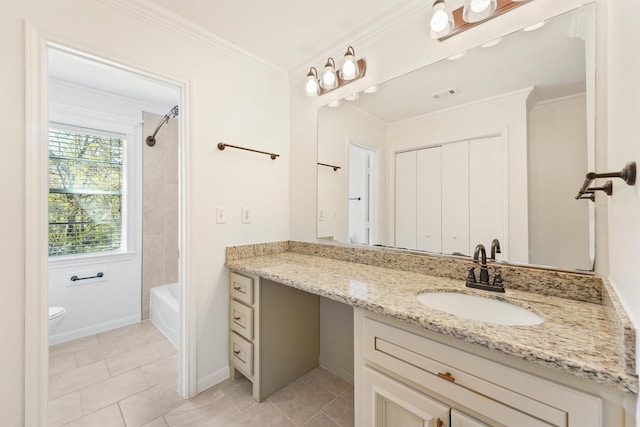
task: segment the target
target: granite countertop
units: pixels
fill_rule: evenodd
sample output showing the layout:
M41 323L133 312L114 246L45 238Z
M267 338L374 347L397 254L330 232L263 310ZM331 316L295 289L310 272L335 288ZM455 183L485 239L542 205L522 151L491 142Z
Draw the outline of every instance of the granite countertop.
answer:
M462 280L441 277L293 252L282 252L273 254L232 260L228 259L225 265L232 270L262 277L311 293L380 314L439 333L477 344L496 351L604 384L620 391L638 393L638 377L625 370L625 357L618 344L618 337L612 332L604 305L510 289L503 294L490 294L485 291L466 288ZM542 324L531 326L507 326L466 319L425 307L415 297L421 292L449 290L503 299L528 309L542 316L545 320Z

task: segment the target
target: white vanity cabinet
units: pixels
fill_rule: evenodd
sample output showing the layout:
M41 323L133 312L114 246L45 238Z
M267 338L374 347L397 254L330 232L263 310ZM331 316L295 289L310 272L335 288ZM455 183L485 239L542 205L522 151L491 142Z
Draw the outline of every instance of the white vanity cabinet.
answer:
M262 278L231 271L229 277L229 364L234 378L241 374L253 383L253 399L260 402L289 383L318 365L319 349L319 296Z
M403 327L380 316L356 309L354 318L356 365L355 363L356 426L364 427L399 426L449 426L453 427L502 426L534 427L539 426L587 427L603 426L603 406L600 398L495 362L432 339L408 327ZM406 424L389 422L394 419L407 420Z

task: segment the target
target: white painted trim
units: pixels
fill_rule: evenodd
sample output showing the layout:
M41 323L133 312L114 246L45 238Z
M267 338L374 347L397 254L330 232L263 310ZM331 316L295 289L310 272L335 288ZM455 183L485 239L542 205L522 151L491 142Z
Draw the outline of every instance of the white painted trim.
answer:
M332 373L347 382L353 385L354 377L354 372L350 371L344 367L338 364L334 364L327 360L324 360L322 352L319 356L319 366Z
M190 115L191 107L190 82L177 78L161 76L150 71L142 71L124 63L113 61L69 47L72 43L64 42L39 31L26 20L25 25L25 361L24 403L25 427L38 427L47 425L48 377L48 245L47 238L48 152L47 147L48 123L48 80L47 49L54 48L178 87L181 92L181 123L179 135L180 167L179 177L180 211L180 234L179 241L181 256L179 262L181 289L180 320L181 324L180 363L178 377L178 393L185 398L196 394L196 294L189 282L190 226L191 217L185 214L192 203L189 189L193 180L190 176L192 172L191 147L194 143L190 131L193 121Z
M211 387L212 387L230 377L230 367L226 366L205 377L200 379L197 383L197 393L199 393Z
M90 326L73 330L58 334L53 335L49 337L49 346L96 334L120 327L126 326L140 322L141 316L138 314Z
M138 20L154 26L163 30L216 49L233 58L249 62L272 71L285 71L285 69L272 62L252 53L183 17L149 0L97 0L105 5L111 7L127 14Z
M46 43L44 38L29 21L25 21L25 230L25 269L24 273L25 285L25 342L24 425L28 427L37 427L46 425L48 390L48 267L47 263L48 253L47 239L42 237L48 234L47 220L48 168L47 138L48 120L47 66Z
M532 109L545 108L550 108L567 105L583 102L586 102L586 93L580 93L574 94L540 101L535 104Z

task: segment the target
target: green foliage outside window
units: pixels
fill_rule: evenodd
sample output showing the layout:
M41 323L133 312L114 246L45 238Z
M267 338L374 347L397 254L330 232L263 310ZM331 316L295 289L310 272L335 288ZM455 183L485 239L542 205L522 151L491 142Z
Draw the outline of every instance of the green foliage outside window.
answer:
M121 249L123 241L122 234L122 183L123 143L122 139L83 132L52 128L49 131L49 256L113 251Z

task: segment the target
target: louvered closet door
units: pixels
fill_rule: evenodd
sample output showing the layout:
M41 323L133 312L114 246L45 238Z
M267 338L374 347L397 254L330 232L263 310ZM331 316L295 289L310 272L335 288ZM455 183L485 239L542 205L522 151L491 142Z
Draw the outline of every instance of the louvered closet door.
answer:
M416 249L416 160L417 156L416 151L411 151L396 154L395 175L396 179L395 186L395 246L401 248Z
M427 149L418 150L417 155L417 249L438 253L442 252L442 219L441 212L442 206L441 202L442 192L441 188L442 160L441 156L442 150L441 146Z

